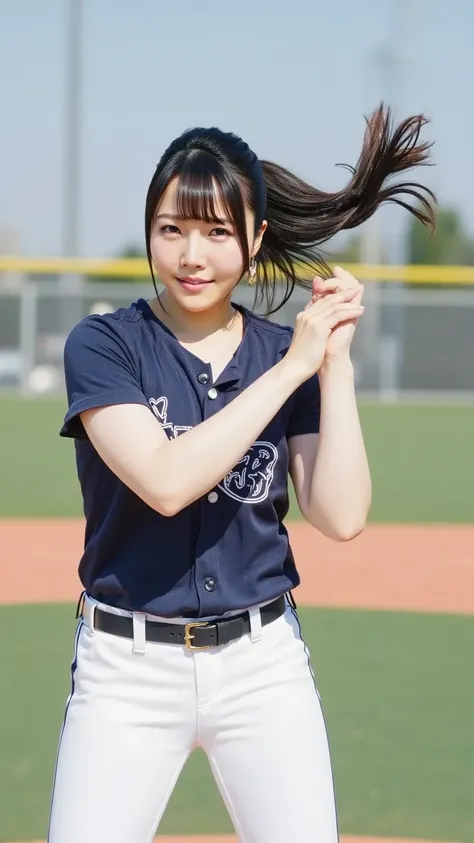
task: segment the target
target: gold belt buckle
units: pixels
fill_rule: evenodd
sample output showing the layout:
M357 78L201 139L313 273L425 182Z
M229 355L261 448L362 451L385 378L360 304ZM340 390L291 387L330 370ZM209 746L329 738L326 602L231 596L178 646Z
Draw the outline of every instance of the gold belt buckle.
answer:
M209 622L191 622L186 624L184 637L185 645L188 650L200 650L209 649L211 645L194 646L192 643L195 637L195 635L191 633L191 630L200 627L205 627L209 626Z

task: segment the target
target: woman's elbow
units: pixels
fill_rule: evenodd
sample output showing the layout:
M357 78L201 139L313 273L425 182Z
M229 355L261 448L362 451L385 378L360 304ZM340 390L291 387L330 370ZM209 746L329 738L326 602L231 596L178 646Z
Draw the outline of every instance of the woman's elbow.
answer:
M153 489L147 496L143 498L147 504L159 514L167 518L175 516L186 506L186 502L182 501L182 496L169 485L167 488Z
M320 517L306 517L309 523L330 540L340 543L346 543L351 541L360 536L366 526L366 518L346 520L339 520L327 518L323 519Z
M177 515L180 510L179 508L172 505L171 501L167 500L159 501L160 502L155 502L153 507L157 513L165 517L169 518Z
M370 497L366 502L355 511L351 513L347 513L341 517L332 519L333 537L335 541L342 542L350 542L362 534L366 527L367 521L369 515L371 503Z
M354 513L350 516L332 520L332 525L333 537L335 541L342 542L350 542L362 534L366 527L370 506L368 506L358 512Z
M165 517L172 517L178 514L193 502L190 498L187 489L173 488L170 483L166 488L154 493L153 498L150 502L153 508L160 514Z
M331 538L336 541L342 543L350 542L361 535L365 528L366 525L365 520L363 524L346 525L340 526L334 530L334 532Z

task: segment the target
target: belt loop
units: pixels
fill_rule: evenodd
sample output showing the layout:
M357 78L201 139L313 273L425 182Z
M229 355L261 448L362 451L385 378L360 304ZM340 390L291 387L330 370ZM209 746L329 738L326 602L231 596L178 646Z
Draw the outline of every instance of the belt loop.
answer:
M143 613L133 612L133 652L139 654L145 654L146 650L146 614Z
M87 591L83 590L80 595L77 604L75 618L78 619L83 616L86 592Z
M256 607L252 607L248 610L250 622L250 634L251 642L254 643L262 639L262 626L260 609L257 605Z
M87 627L91 635L95 635L94 621L96 605L95 603L92 603L88 600L84 600L84 604L82 612L82 616L87 625Z

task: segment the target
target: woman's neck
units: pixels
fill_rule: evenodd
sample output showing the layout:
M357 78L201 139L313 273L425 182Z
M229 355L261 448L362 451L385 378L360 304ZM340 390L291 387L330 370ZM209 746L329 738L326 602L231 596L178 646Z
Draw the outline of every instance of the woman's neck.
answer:
M180 307L171 297L167 296L166 291L150 303L155 315L181 340L195 342L222 331L231 329L235 324L236 320L240 321L241 317L238 310L233 307L230 299L226 299L217 306L209 310L197 312L190 312Z

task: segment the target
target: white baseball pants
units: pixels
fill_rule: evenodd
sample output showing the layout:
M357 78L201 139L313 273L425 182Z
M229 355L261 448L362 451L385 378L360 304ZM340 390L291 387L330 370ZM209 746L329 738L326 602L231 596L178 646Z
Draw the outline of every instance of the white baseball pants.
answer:
M253 843L337 843L338 837L332 773L325 723L296 614L289 604L284 616L262 628L258 608L251 610L251 634L219 648L192 652L182 646L144 642L144 626L136 617L134 642L92 629L91 610L95 602L87 597L84 613L76 631L71 690L61 735L53 792L48 843L151 843L181 770L192 749L200 745L208 756L212 770L240 841Z

